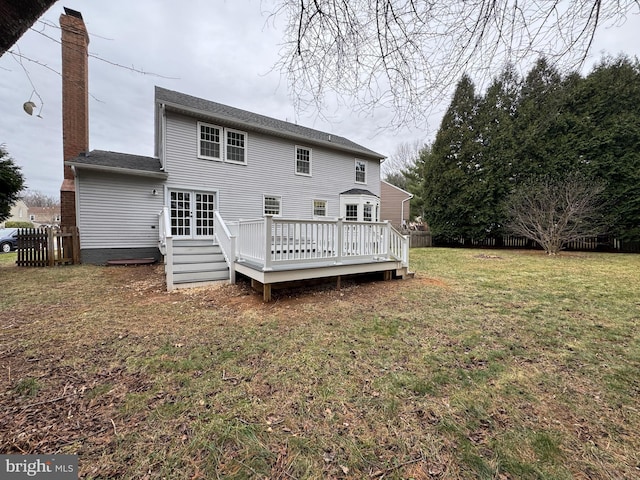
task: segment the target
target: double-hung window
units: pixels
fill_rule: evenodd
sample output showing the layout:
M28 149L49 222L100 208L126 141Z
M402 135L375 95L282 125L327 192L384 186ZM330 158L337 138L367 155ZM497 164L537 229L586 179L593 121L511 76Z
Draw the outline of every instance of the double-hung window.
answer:
M355 182L358 183L366 183L366 162L359 160L355 160Z
M271 196L265 195L263 202L264 210L264 215L270 215L279 216L281 211L281 196Z
M246 164L246 134L243 132L227 129L226 132L226 161L234 163Z
M346 213L345 220L350 221L357 221L358 219L358 205L356 204L347 204L346 207Z
M221 151L222 150L221 141L222 128L217 126L201 123L199 121L198 126L199 135L198 152L198 157L207 159L218 160L222 160Z
M247 135L245 132L229 129L214 125L198 122L198 158L241 164L247 164Z
M323 217L327 216L327 201L325 200L313 200L313 216L316 217Z
M311 176L311 149L303 147L296 147L296 174L303 175Z
M369 222L373 221L372 220L372 205L366 203L363 207L363 220Z

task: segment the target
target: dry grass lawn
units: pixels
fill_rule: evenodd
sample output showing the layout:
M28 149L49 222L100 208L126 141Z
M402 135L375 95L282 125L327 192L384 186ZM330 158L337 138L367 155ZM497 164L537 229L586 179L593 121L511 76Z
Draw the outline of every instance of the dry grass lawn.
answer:
M358 478L415 479L628 479L640 477L640 255L568 254L551 259L538 252L436 249L412 250L410 256L416 279L405 281L344 282L340 292L333 285L274 292L275 302L266 304L244 284L165 293L160 267L105 267L87 266L30 269L14 267L15 253L0 256L0 453L78 453L81 478L172 479L253 478L257 479Z

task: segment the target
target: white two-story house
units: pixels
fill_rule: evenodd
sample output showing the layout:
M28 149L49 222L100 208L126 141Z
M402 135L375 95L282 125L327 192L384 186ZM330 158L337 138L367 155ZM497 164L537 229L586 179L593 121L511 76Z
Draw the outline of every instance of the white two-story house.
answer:
M407 267L406 240L380 219L380 164L384 156L345 138L162 88L155 87L155 157L148 157L103 151L92 151L67 161L75 176L77 222L81 237L81 257L83 262L100 263L123 259L150 258L166 262L168 287L235 278L236 270L265 285L282 281L374 271L398 271Z

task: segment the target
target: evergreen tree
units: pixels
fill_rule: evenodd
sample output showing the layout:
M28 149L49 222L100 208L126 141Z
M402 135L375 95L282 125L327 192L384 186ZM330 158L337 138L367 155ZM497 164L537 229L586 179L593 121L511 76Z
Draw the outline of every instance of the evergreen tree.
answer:
M602 60L585 79L580 82L574 93L573 106L576 113L575 129L578 133L575 137L575 145L582 169L596 178L604 180L607 184L605 194L609 202L612 219L612 232L619 240L640 240L640 63L623 56Z
M0 145L0 222L9 217L11 208L19 198L19 193L24 189L24 179L20 167L16 165L5 149L4 145Z
M514 130L514 120L520 89L519 77L513 68L509 65L500 76L493 81L480 101L475 121L477 134L481 149L478 155L478 162L481 166L482 197L476 205L477 215L481 218L488 236L497 236L501 235L504 222L502 210L499 206L506 196L510 193L517 148Z
M424 218L425 214L424 201L424 185L425 159L429 156L431 149L431 145L426 145L420 149L418 157L411 166L402 171L405 181L406 190L413 194L414 196L410 203L411 207L411 219L419 217Z
M478 103L473 82L466 74L458 83L451 103L445 114L431 151L421 156L424 164L423 199L426 219L435 237L453 238L461 236L468 238L474 237L477 233L478 222L475 216L474 204L478 193L474 189L474 175L477 171L476 160L479 148L474 129L474 119Z
M421 207L435 237L477 239L501 236L505 219L499 205L529 179L543 177L562 181L568 172L577 172L604 184L611 217L611 232L623 241L638 240L640 236L640 64L625 57L603 60L585 79L576 73L563 77L542 57L521 83L513 68L506 68L481 97L477 95L472 80L466 75L459 82L431 149L425 149L408 176L408 189L416 195L416 205Z
M565 172L572 169L566 163L574 163L561 153L567 150L563 145L564 133L560 117L564 114L565 99L563 95L563 84L561 76L557 70L547 62L546 58L540 58L527 76L521 89L514 119L514 137L516 141L515 162L513 168L513 179L517 185L533 175L553 174Z

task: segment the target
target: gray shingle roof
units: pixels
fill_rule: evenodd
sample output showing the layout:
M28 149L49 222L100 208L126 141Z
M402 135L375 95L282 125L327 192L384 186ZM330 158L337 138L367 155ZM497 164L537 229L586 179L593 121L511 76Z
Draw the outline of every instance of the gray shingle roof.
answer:
M343 192L342 191L340 195L367 195L371 196L378 197L378 195L376 195L368 190L364 189L356 188L354 188Z
M82 168L84 167L96 170L115 171L124 173L165 177L166 173L161 170L161 165L158 158L114 152L98 150L94 150L88 153L84 153L77 157L67 160L66 164Z
M302 140L310 143L344 151L369 158L382 159L386 157L343 137L335 135L243 110L156 86L155 91L156 102L165 104L169 109L194 115L212 120L223 122L233 127L298 140Z

